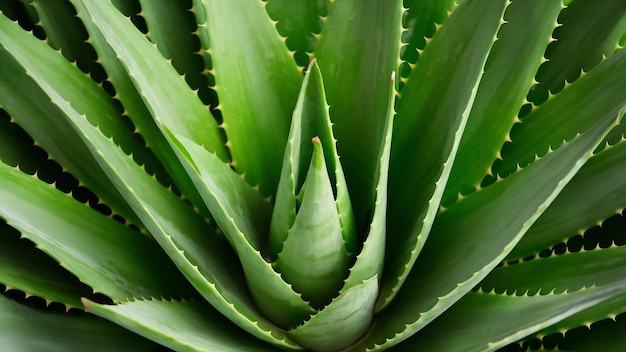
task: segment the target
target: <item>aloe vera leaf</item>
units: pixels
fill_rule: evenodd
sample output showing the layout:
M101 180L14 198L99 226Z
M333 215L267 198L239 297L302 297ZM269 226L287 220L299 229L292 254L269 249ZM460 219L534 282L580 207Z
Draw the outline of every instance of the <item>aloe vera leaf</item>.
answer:
M142 14L146 21L149 39L154 43L165 58L171 61L171 65L182 75L189 86L195 90L207 85L206 77L201 76L205 68L203 59L201 55L201 48L199 39L194 33L198 28L193 14L188 6L192 5L191 1L174 2L168 1L149 1L141 0Z
M338 292L348 271L349 263L349 257L345 248L341 225L337 211L331 182L328 175L321 143L316 137L313 141L314 149L304 187L300 191L304 194L294 223L290 230L274 265L286 281L293 285L295 291L302 293L303 299L307 300L314 307L322 307Z
M109 75L109 79L114 85L116 92L116 96L124 105L125 111L137 127L136 129L155 153L185 197L189 200L205 214L209 213L203 207L203 203L197 191L193 188L193 184L180 165L173 151L169 149L166 141L156 125L148 108L136 88L117 54L108 43L94 22L87 20L88 14L82 3L73 0L74 5L77 9L80 16L85 18L84 23L90 35L90 40L98 52L100 62L104 65ZM144 36L136 31L139 38Z
M358 291L360 299L354 297L356 305L351 308L360 307L360 312L343 321L342 324L349 325L337 328L343 332L351 331L354 338L359 337L371 322L379 289L379 284L384 260L387 189L387 179L393 127L393 104L389 104L383 147L379 155L378 176L374 212L368 234L362 248L338 297L321 311L294 330L294 339L301 335L303 344L320 342L329 348L335 348L339 347L332 331L326 330L330 327L335 330L336 317L344 316L347 302L345 296L350 292L351 298ZM395 98L395 91L393 83L389 88L389 96L390 102ZM395 72L391 78L392 83L395 79Z
M79 351L148 351L154 350L157 346L152 342L144 339L116 325L101 319L86 314L78 315L68 315L60 313L49 313L35 310L12 301L0 294L0 338L3 348L13 351L48 351L52 352Z
M36 13L32 7L19 0L0 0L0 11L6 16L15 21L20 20L24 25L24 27L31 29L36 26L34 22L38 20Z
M387 117L387 125L385 131L385 136L379 158L377 178L376 194L374 206L374 211L368 233L360 253L358 255L342 290L342 291L353 286L361 283L362 281L375 276L380 280L383 270L385 250L387 206L387 196L388 172L393 128L394 108L390 101L394 100L396 92L393 83L389 88L389 98L390 102ZM391 82L395 81L396 75L395 70L391 77ZM377 285L376 290L380 288Z
M296 63L300 66L307 66L309 62L309 56L314 50L317 43L316 35L320 33L323 23L323 18L327 15L331 0L319 0L315 1L303 0L270 0L266 2L265 7L271 18L276 21L276 27L281 36L286 38L285 42L290 51L292 51Z
M496 268L481 282L480 286L483 291L491 291L522 294L526 293L530 295L541 294L546 294L553 291L557 293L565 291L574 291L584 287L599 286L610 284L622 277L626 277L626 246L621 246L576 252L569 252L565 254L538 258L528 261Z
M84 72L89 72L95 69L94 63L97 58L96 54L93 49L84 41L88 38L84 27L81 23L75 16L75 10L68 1L60 0L45 1L35 0L30 3L36 11L38 19L38 25L44 29L46 37L45 41L53 48L61 51L64 57L73 62ZM100 80L102 77L102 71L98 72Z
M565 188L546 211L529 230L507 257L506 260L510 261L537 254L542 250L567 239L626 208L626 143L621 142L594 155ZM589 204L595 204L591 208Z
M537 294L558 293L565 291L573 291L587 287L611 285L626 275L626 246L590 250L538 258L534 260L496 268L481 282L480 287L482 291L493 291L497 292L533 295ZM600 305L581 311L557 323L538 332L542 336L584 325L590 322L598 321L625 311L626 296L622 294L605 301Z
M132 17L140 15L141 10L141 6L138 0L111 0L111 3L121 12L128 17ZM141 29L137 28L143 32Z
M222 238L214 235L214 229L181 200L144 172L139 166L93 126L53 89L42 80L39 83L57 106L64 112L67 119L72 124L107 175L115 184L146 227L166 253L203 297L221 312L243 329L269 343L287 348L297 346L285 336L283 331L264 318L254 305L248 292L240 290L245 284L235 256L230 247Z
M160 54L130 22L108 1L80 1L86 11L85 16L96 25L110 47L117 55L153 117L167 124L168 128L194 141L215 153L223 160L227 160L228 154L221 134L215 121L207 109L170 64L164 60ZM161 84L152 84L157 81Z
M486 63L485 70L459 146L442 201L444 205L455 202L459 193L465 194L478 188L482 180L490 171L491 166L508 136L510 130L517 118L519 108L526 95L543 56L543 52L548 42L561 7L562 0L517 1L508 6L504 15L505 22L499 29L498 40L494 43Z
M57 170L49 163L48 155L37 147L27 133L15 123L11 121L11 117L6 115L6 111L2 110L0 118L0 160L8 165L15 166L24 172L32 175L37 174L37 177L43 178L48 177L51 183L56 178L45 175L49 174L53 175L59 172L60 165Z
M253 335L269 343L286 348L298 347L285 336L283 331L267 320L258 310L245 287L239 266L232 264L237 262L236 256L223 238L215 236L211 227L174 196L151 179L138 167L124 156L100 134L72 113L68 105L62 104L85 138L93 148L92 152L101 156L100 161L109 175L119 187L126 190L127 200L168 255L207 301L236 324ZM253 262L263 259L259 255L243 257ZM214 156L213 162L218 164L222 161L214 154L209 154ZM266 266L260 266L256 269L263 270Z
M296 107L293 115L287 147L285 152L279 185L273 210L269 241L269 253L272 261L281 250L288 233L294 222L300 199L295 199L304 194L300 190L303 186L306 174L309 167L313 150L312 138L319 137L324 153L325 160L336 201L336 208L339 218L346 250L350 254L354 254L358 248L358 240L355 227L354 217L345 179L336 147L336 140L333 135L332 126L328 112L322 78L319 68L316 63L311 63L306 73Z
M152 299L154 300L137 300L114 305L100 305L87 300L83 301L88 311L118 324L127 329L169 348L178 351L275 351L271 348L239 329L209 305L203 302L187 301L182 302Z
M125 112L135 124L137 130L146 141L148 145L154 152L167 172L186 198L206 214L202 201L197 191L193 188L193 184L180 165L174 152L168 148L168 144L156 125L150 112L117 55L109 45L98 28L93 22L85 20L84 23L90 35L90 39L98 53L100 61L106 69L110 80L114 85L117 98L124 104ZM74 1L75 6L80 16L87 17L87 12L82 3Z
M585 309L599 305L609 299L626 293L626 284L623 280L610 285L585 289L576 292L530 296L502 295L470 292L449 310L427 327L399 346L398 351L411 350L417 342L424 350L452 351L456 350L471 351L495 351L550 325ZM456 333L451 335L445 331L452 328ZM506 317L516 316L518 318L513 320Z
M367 332L374 315L374 307L379 279L375 276L342 292L333 302L299 326L289 331L289 335L303 346L322 351L334 351L347 347L357 339Z
M66 306L66 309L73 308L82 308L80 297L90 297L93 292L88 286L82 283L73 275L27 240L21 239L18 231L1 221L0 226L0 236L2 240L2 246L0 246L0 282L9 289L14 289L24 292L30 296L36 296L44 298L48 304L52 302L59 302Z
M311 343L318 340L331 349L338 347L332 332L324 329L331 327L335 330L336 317L344 316L344 311L349 303L345 297L349 292L351 296L359 292L359 298L350 298L355 300L355 307L360 307L360 312L343 321L346 326L338 328L343 332L351 331L354 338L359 336L371 322L379 289L379 276L382 272L384 257L386 206L387 173L391 146L391 135L393 128L393 105L390 103L387 118L387 124L385 132L385 137L379 159L379 166L376 200L372 222L370 226L368 236L362 248L338 297L321 311L295 329L294 338L301 334L303 338L302 344ZM389 95L390 102L395 97L395 88L391 84ZM392 74L391 81L395 80L395 74Z
M626 324L622 316L622 320L618 318L616 322L611 322L607 321L600 323L593 324L590 328L584 327L565 333L564 339L558 343L559 351L581 352L584 351L590 352L599 350L609 350L613 349L619 351L626 349L626 336L622 333L626 327Z
M456 302L492 270L508 253L590 156L591 152L613 126L617 124L614 113L599 118L594 126L581 135L511 176L469 195L438 215L427 243L416 262L410 275L392 303L377 315L376 327L381 327L369 334L361 345L371 347L388 347L397 344L425 326ZM466 258L461 262L452 258ZM534 192L528 191L531 184Z
M57 86L69 96L84 92L81 98L83 107L90 103L92 108L104 114L96 117L104 117L98 123L109 131L117 130L118 134L129 130L123 124L105 117L107 113L116 114L109 101L92 81L58 54L37 39L26 33L16 23L12 23L1 15L0 22L3 48L0 52L2 63L0 67L0 104L24 130L56 160L84 184L92 190L116 212L132 222L138 224L138 220L110 181L101 177L102 172L96 161L88 152L77 134L65 124L61 113L33 80L32 77L41 74L56 82ZM16 51L7 52L8 48L17 48ZM48 75L38 70L54 72ZM47 60L55 64L43 64ZM30 71L30 78L24 70ZM31 50L37 54L29 54Z
M418 60L421 52L424 48L428 39L433 37L439 24L443 23L447 17L449 12L454 6L454 0L406 0L402 2L405 9L402 16L402 25L404 30L401 36L402 44L400 51L400 57L402 61L399 70L399 91L403 88L404 83L400 80L409 77L413 66Z
M216 221L238 254L243 267L250 291L261 311L270 319L283 327L288 327L306 318L313 310L300 294L294 291L291 285L285 282L264 257L264 234L269 227L270 203L263 199L257 190L248 185L243 179L219 159L191 141L166 130L173 147L185 162L184 166L194 181Z
M286 143L291 115L295 105L302 77L295 63L263 7L262 1L231 0L233 1L203 1L210 44L210 51L223 120L223 127L226 133L234 167L240 173L244 174L247 181L254 186L259 185L261 194L274 196L279 181L282 158Z
M167 258L155 242L110 218L99 213L49 185L4 164L0 163L0 177L3 186L0 190L0 194L3 201L0 205L0 216L6 220L8 224L20 231L24 237L34 242L46 253L55 259L96 291L101 292L118 301L131 297L162 295L167 296L187 296L192 292L184 279Z
M625 343L623 334L615 333L611 339L605 334L619 329L624 326L624 309L626 302L624 295L620 295L608 299L602 302L602 304L585 309L546 328L538 331L534 335L534 337L544 337L551 334L565 334L563 340L558 342L558 346L562 346L567 348L559 350L571 351L593 351L589 347L591 343L595 342L595 349L600 348L622 350L619 346ZM586 343L582 344L580 338L587 336L593 340ZM603 336L608 341L597 341L598 336ZM596 332L596 334L589 334L589 329ZM606 342L611 344L607 347L603 347ZM581 344L576 348L576 343ZM532 339L533 335L528 338Z
M98 121L94 122L107 136L111 136L127 153L133 153L144 158L154 158L146 148L140 137L133 133L133 126L126 120L119 118L120 113L113 99L97 84L87 75L82 72L74 65L70 63L62 56L46 47L42 42L25 32L16 24L12 24L3 16L3 35L0 39L5 51L14 58L22 68L17 75L23 75L24 71L34 80L36 75L45 75L65 99L72 102L73 106L82 113L92 110L98 110L100 114L92 117Z
M334 2L323 27L319 41L314 53L323 76L335 134L338 141L337 145L354 210L358 233L366 233L373 209L377 176L378 157L381 149L388 108L389 75L397 69L399 55L401 2L397 0L381 2L374 0L362 1L346 0Z
M213 68L213 64L210 52L210 45L209 41L208 28L206 24L207 20L204 7L201 0L192 0L192 6L191 11L196 19L196 29L193 34L199 42L200 48L197 52L201 57L204 63L204 69L201 74L207 82L198 88L198 95L205 105L209 106L211 112L218 122L223 122L221 111L219 109L219 100L215 86L215 80Z
M543 103L551 94L562 90L567 82L572 82L579 78L582 72L588 72L601 62L604 56L611 56L616 48L619 38L626 29L626 2L610 2L601 7L596 3L588 1L574 1L561 12L559 21L562 25L556 28L553 35L555 41L548 46L545 56L548 60L538 70L536 78L538 84L531 89L527 99L536 105Z
M465 1L454 10L449 18L428 44L405 86L397 104L390 163L389 180L388 233L386 247L386 258L379 309L387 305L393 298L409 273L426 240L439 206L440 201L468 115L470 111L486 58L502 16L505 1L499 1L498 6L479 1Z
M192 34L196 30L197 26L193 14L187 6L192 4L191 1L184 1L173 3L161 0L151 1L140 0L141 14L145 18L148 29L147 37L154 43L165 58L172 61L171 63L177 70L182 75L190 71L202 71L204 67L193 64L193 57L200 48L200 44Z
M494 164L494 170L500 175L505 175L515 170L517 165L525 165L533 160L535 156L545 154L549 148L555 149L565 140L569 139L592 124L594 120L588 116L604 115L616 109L623 107L626 101L626 50L622 50L597 65L594 69L583 76L528 114L514 129L515 134L511 135L514 142L503 145L502 152L503 161ZM565 115L563 111L570 112Z

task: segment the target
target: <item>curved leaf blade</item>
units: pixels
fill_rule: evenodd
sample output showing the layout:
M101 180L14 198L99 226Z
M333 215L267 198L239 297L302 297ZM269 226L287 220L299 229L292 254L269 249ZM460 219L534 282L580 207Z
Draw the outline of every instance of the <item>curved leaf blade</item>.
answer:
M47 303L56 302L64 304L67 310L71 308L82 308L80 297L90 297L93 292L88 286L82 283L73 275L63 268L59 264L28 241L20 238L19 231L12 228L4 222L0 222L0 238L2 242L0 249L0 282L9 289L14 289L45 299Z
M338 292L348 271L350 258L345 248L341 225L335 202L333 191L328 173L320 140L316 137L313 141L314 149L306 179L303 187L300 191L302 199L296 218L278 255L274 265L286 281L292 284L295 290L302 293L304 299L310 302L313 307L322 307Z
M473 351L494 351L529 335L539 330L585 309L598 305L615 296L622 295L626 292L626 283L622 282L603 287L584 289L577 292L531 296L512 296L470 292L449 310L427 327L399 346L398 350L410 351L412 343L419 343L420 347L429 350L452 351L456 350ZM450 328L454 328L455 334L446 333ZM508 319L513 316L518 319Z
M239 256L249 288L260 310L273 321L284 327L297 323L314 311L309 305L280 275L264 257L264 235L269 228L270 204L255 190L223 162L200 146L181 136L177 136L166 130L168 136L177 153L184 159L186 168L220 227Z
M252 1L238 0L225 1L203 0L204 11L207 21L211 58L215 72L216 85L226 133L234 167L239 172L245 174L246 180L253 185L259 185L262 194L274 196L279 180L283 152L287 141L290 118L295 105L302 78L294 60L291 56L259 0Z
M122 122L109 97L95 83L59 54L21 29L17 23L11 23L5 16L0 16L0 56L2 63L0 67L0 103L22 128L28 132L51 156L91 189L115 211L135 224L140 223L132 211L125 203L122 197L109 180L100 177L102 172L95 159L88 153L84 144L72 128L65 123L61 111L51 103L49 98L36 83L33 77L46 77L66 98L78 101L78 108L99 111L93 118L98 120L98 125L109 133L116 131L116 142L121 134L125 142L130 142L128 126ZM129 143L136 145L131 149L136 151L144 145L138 146L135 140Z
M559 243L584 230L596 225L600 221L604 220L626 208L626 142L621 142L594 155L564 189L546 211L529 230L507 257L507 261L514 260L537 254L542 250ZM593 208L588 206L594 204Z
M357 232L365 236L372 215L377 179L378 159L383 141L389 102L388 95L391 83L388 75L397 70L400 40L401 0L396 0L383 2L375 0L360 1L352 0L344 0L333 3L324 25L314 54L324 77L324 82L339 153L341 160L354 210Z
M132 23L126 18L111 4L110 0L93 2L81 0L83 6L92 22L97 26L109 45L116 53L152 115L167 124L168 128L190 139L214 152L223 160L228 160L228 154L222 137L215 121L208 110L191 90L171 65L166 62L156 48L147 41L143 34L137 31Z
M485 72L482 78L459 146L442 201L444 205L455 202L459 193L465 194L479 188L484 177L491 172L490 168L507 138L510 130L516 120L521 104L524 100L536 72L540 64L562 4L561 0L536 0L532 1L517 1L508 6L504 15L504 23L498 32L498 38L494 43L485 66Z
M343 170L337 150L331 122L328 112L328 107L321 73L317 64L314 60L307 70L292 119L289 138L285 152L279 185L277 192L270 226L269 247L270 258L274 260L277 253L279 253L290 229L294 223L298 206L297 194L301 192L313 152L313 144L309 141L318 136L323 148L323 154L333 190L346 249L349 254L353 254L357 251L358 243L352 207Z
M322 351L335 351L347 347L357 339L367 332L369 328L374 315L374 306L378 290L378 278L375 276L342 292L333 302L299 326L287 332L303 346Z
M209 305L201 302L186 302L155 300L137 300L114 305L101 305L84 299L84 305L88 311L114 322L129 330L177 351L247 351L273 351L275 350L239 329Z
M90 40L98 54L98 58L107 71L108 79L114 85L116 96L123 104L125 112L135 125L137 130L157 157L177 187L182 193L193 204L206 213L201 199L188 176L180 165L175 154L170 148L155 122L150 111L136 87L118 55L109 44L97 25L88 19L89 15L87 10L81 2L72 1L78 12L78 16L85 18L83 22L90 36Z
M594 121L590 116L602 116L610 113L617 114L626 103L626 50L621 50L612 56L600 63L596 67L538 107L525 117L520 124L516 125L512 137L513 142L503 146L502 153L503 160L494 164L494 171L501 175L506 175L514 171L518 165L525 165L532 161L536 155L543 155L550 149L555 149L565 141L593 125Z
M37 311L12 301L0 294L0 345L5 349L15 351L44 351L54 352L77 351L126 351L130 352L139 351L150 351L157 347L155 344L113 324L89 315L69 316L62 314L54 314Z
M101 292L118 301L133 297L172 296L176 297L193 295L193 291L157 245L148 237L138 233L112 219L97 212L51 186L0 162L0 178L1 182L0 195L3 200L0 204L0 216L17 229L27 238L38 244L41 249L58 261L95 290Z
M438 215L428 241L403 287L390 305L377 315L376 329L362 342L362 346L376 348L393 346L425 326L455 303L483 278L503 259L532 224L554 199L565 185L583 165L595 147L615 124L614 113L603 117L589 130L510 177L469 195ZM534 193L528 191L528 184L533 184ZM465 257L463 261L453 260Z
M386 247L386 258L379 309L389 304L408 275L425 242L438 209L439 204L476 91L487 56L504 10L504 1L498 1L497 6L492 3L470 0L458 5L449 18L428 44L405 86L396 106L397 113L394 126L389 175L388 232Z
M50 87L43 81L38 82L55 103L65 114L99 163L153 236L171 259L203 297L221 312L246 331L269 343L287 348L298 346L285 336L284 332L262 316L252 301L248 292L240 289L245 285L237 264L237 260L231 248L222 238L215 236L212 227L181 200L148 175L131 159L79 114Z

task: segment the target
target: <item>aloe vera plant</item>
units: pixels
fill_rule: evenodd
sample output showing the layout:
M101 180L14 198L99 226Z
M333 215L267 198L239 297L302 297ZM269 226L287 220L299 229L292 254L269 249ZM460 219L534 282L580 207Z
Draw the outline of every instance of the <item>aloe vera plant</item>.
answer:
M625 348L626 277L626 224L621 216L626 203L626 145L622 120L626 103L626 3L620 2L541 0L317 0L1 0L0 5L0 259L0 345L3 350L195 350L199 351L344 350L450 351L548 349L575 350Z

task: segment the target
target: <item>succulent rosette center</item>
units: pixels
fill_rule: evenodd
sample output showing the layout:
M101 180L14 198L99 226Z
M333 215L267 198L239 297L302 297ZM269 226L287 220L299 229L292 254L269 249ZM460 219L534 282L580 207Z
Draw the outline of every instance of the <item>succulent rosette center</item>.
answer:
M293 116L289 137L284 155L281 175L273 207L268 241L263 256L291 289L285 291L285 297L277 295L272 299L267 299L267 293L258 285L263 285L264 280L248 280L252 294L263 313L278 325L288 330L295 340L305 346L320 348L337 349L339 341L327 337L333 330L342 329L341 340L351 343L366 331L372 320L382 266L384 247L380 242L372 253L374 266L357 265L357 255L365 248L357 233L353 211L343 170L337 150L320 71L314 59L307 70ZM291 309L288 314L279 307L295 293L301 301L298 309ZM373 241L384 238L384 234L379 230ZM350 300L343 299L346 295L355 296ZM330 321L343 321L339 325ZM382 219L379 209L378 220Z

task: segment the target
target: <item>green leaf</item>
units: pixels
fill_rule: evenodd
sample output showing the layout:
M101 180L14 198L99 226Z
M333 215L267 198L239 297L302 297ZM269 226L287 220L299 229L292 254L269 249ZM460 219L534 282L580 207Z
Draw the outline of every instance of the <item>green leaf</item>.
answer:
M43 82L39 82L51 99L65 114L107 175L114 183L146 227L171 259L203 297L221 312L243 329L269 343L285 347L297 346L285 337L284 332L265 319L257 309L247 291L240 290L245 284L238 266L236 257L224 239L214 235L214 230L196 213L186 204L148 175L115 145L78 113L51 88Z
M552 256L500 267L491 272L481 284L481 291L490 291L533 295L554 292L572 291L587 287L611 285L625 276L626 268L625 246L621 246ZM539 331L538 335L543 336L581 326L623 313L626 309L626 295L622 294L606 300L600 305L583 310L557 323Z
M158 128L147 106L126 70L118 55L109 44L95 23L85 19L84 24L89 32L91 41L98 53L98 57L109 75L108 79L112 82L115 88L116 95L124 105L125 111L136 126L136 129L146 141L176 185L187 198L204 213L209 213L202 207L203 203L197 191L193 188L193 184L179 163L174 152L170 149L164 137ZM77 1L73 2L78 11L79 15L87 19L89 15L83 4ZM136 40L145 41L142 34L133 27L128 29L138 33ZM157 54L153 47L149 49L155 54L149 56L156 56Z
M380 284L384 261L386 233L387 206L388 172L392 138L394 111L392 102L395 97L395 89L392 83L389 88L389 97L390 103L386 121L385 136L379 158L377 178L376 194L374 206L374 211L368 233L360 253L358 255L342 290L352 287L372 277L377 276ZM395 70L391 77L391 82L396 80Z
M507 257L508 261L514 260L537 254L542 250L561 242L574 235L621 211L626 207L626 143L622 142L606 149L591 158L559 195L546 211L529 230ZM589 204L595 204L591 208Z
M506 139L510 130L517 118L519 108L526 95L543 56L544 50L549 40L562 4L561 0L532 0L530 1L516 1L507 7L504 17L505 22L500 28L497 39L491 50L485 66L485 72L482 78L459 146L442 201L444 205L455 202L459 193L465 194L478 188L485 175L491 172L490 168Z
M344 291L330 304L301 325L289 331L291 337L305 347L321 351L334 351L347 347L360 337L366 333L370 326L374 313L373 308L376 298L378 283L378 278L375 276L356 285Z
M402 46L400 52L400 57L403 62L400 67L400 76L403 78L409 77L413 66L417 62L422 51L426 45L429 38L432 38L436 31L438 24L442 24L446 20L450 10L455 6L454 0L404 0L403 5L405 8L402 18L402 25L405 30L402 34ZM399 86L399 91L403 88L404 83L400 79Z
M214 84L214 77L209 71L211 64L209 54L205 51L209 46L201 47L200 36L195 16L196 12L193 8L189 9L190 1L143 1L141 1L141 12L146 21L148 29L147 35L152 42L156 44L159 50L185 79L187 83L196 93L205 105L209 105L209 109L218 106L216 91L212 88ZM215 109L212 112L218 121L222 119Z
M364 237L371 219L377 182L378 160L383 140L389 101L388 96L391 72L397 70L399 52L400 34L401 0L396 0L383 2L375 0L362 1L344 0L333 4L323 27L318 44L314 53L324 78L324 82L339 153L348 184L349 191L353 206L358 232Z
M608 285L620 280L624 276L619 276L620 271L624 271L624 268L616 267L624 262L622 246L608 248L560 255L546 262L556 269L563 268L566 273L571 273L573 268L582 268L581 272L571 275L571 281L560 279L556 282L559 286L580 287L584 285L588 287ZM537 335L543 336L590 324L592 322L597 322L607 318L615 319L616 315L626 312L626 295L619 295L605 301L600 305L584 310L538 332ZM558 257L578 256L582 262L571 265L571 259ZM598 269L598 275L597 279L586 267L589 266ZM537 278L541 280L550 279L550 275L542 274Z
M396 349L400 351L412 351L416 343L425 350L440 351L494 351L529 335L543 327L550 325L587 308L602 304L606 300L626 292L626 283L622 281L608 286L581 290L577 292L531 296L502 295L471 292L431 324ZM454 334L448 333L452 329Z
M92 47L86 42L87 36L84 27L76 16L76 11L67 0L34 0L31 3L36 12L38 19L37 25L43 27L46 37L45 41L53 48L61 51L63 55L68 61L73 62L82 70L91 74L93 78L100 81L106 77L102 69L96 66L94 61L98 58Z
M187 6L189 2L175 2L159 0L148 1L140 0L141 14L145 18L148 29L148 38L154 43L165 58L172 61L171 63L181 75L190 75L197 74L203 71L204 67L202 59L197 53L199 49L197 38L192 34L197 28L193 14Z
M61 112L51 103L50 99L34 80L35 77L44 77L64 95L77 101L80 108L99 111L92 119L98 119L98 125L109 133L116 130L116 136L126 133L130 134L128 127L119 117L109 97L97 85L60 55L32 36L23 31L16 23L11 23L5 16L0 16L0 61L0 103L22 128L57 161L94 192L116 212L136 224L140 223L125 203L122 197L109 180L101 177L102 172L96 161L88 152L84 144L70 126L65 123ZM134 149L144 146L135 145Z
M350 263L350 258L345 248L341 225L335 202L333 191L327 170L321 143L318 137L313 139L314 148L309 170L304 185L300 191L303 195L301 203L293 225L290 230L274 265L286 281L293 285L295 291L302 293L303 299L309 301L313 307L319 308L328 303L333 296L339 291L347 274Z
M613 113L605 116L586 132L518 172L462 199L438 215L428 241L403 287L390 305L378 314L376 324L382 328L371 333L363 342L362 346L392 346L405 339L426 325L456 302L493 269L508 253L589 157L590 153L616 122ZM465 258L461 262L456 258ZM529 191L530 184L533 191Z
M65 305L66 309L73 308L83 308L79 298L91 296L93 292L87 285L83 284L73 275L63 268L59 264L28 241L20 238L20 233L3 222L0 222L0 236L2 243L0 247L0 283L11 289L16 289L30 295L41 297L45 299L47 303L54 302L59 302Z
M611 350L620 351L626 349L626 338L623 333L626 326L623 314L615 318L611 317L602 321L598 321L592 324L588 323L584 326L563 332L559 332L559 336L564 336L559 340L557 344L559 351L586 351Z
M290 119L297 97L302 78L295 63L263 7L262 1L232 0L230 1L203 1L204 11L207 21L212 63L215 70L216 86L219 96L221 110L224 122L222 126L226 133L234 167L239 172L244 174L247 181L253 185L259 185L261 193L274 196L279 181L281 161L287 139Z
M192 7L190 11L194 14L196 21L196 28L194 32L195 40L199 42L199 48L196 52L202 59L204 63L204 68L199 77L199 87L194 87L194 89L199 89L197 93L205 105L209 106L213 115L217 121L223 121L221 113L219 109L219 101L215 87L215 80L212 61L210 53L210 46L207 29L207 19L204 10L203 0L192 0Z
M69 315L54 313L47 313L29 308L0 295L0 344L4 349L14 351L46 351L50 352L83 351L126 351L130 352L139 351L150 351L156 348L155 344L104 320L83 314L77 315Z
M306 318L313 310L290 285L286 283L263 256L265 238L263 236L269 227L270 203L263 199L257 190L248 185L244 180L218 158L202 147L183 137L166 130L173 147L184 161L184 165L218 224L237 253L242 264L250 291L261 311L273 321L282 326L290 326Z
M200 302L184 302L160 300L137 300L114 305L101 305L85 300L84 304L88 311L117 323L127 329L177 351L275 351L273 349L239 329L208 304Z
M494 171L501 175L506 175L515 170L518 164L523 166L532 161L536 155L543 155L550 149L555 149L561 144L587 128L595 122L589 116L603 116L609 113L617 114L626 103L626 50L621 50L596 66L593 70L583 76L531 112L514 129L512 133L513 142L505 145L502 149L503 160L499 163L494 164Z
M480 79L485 61L501 19L505 1L498 1L498 5L481 1L465 1L454 10L449 18L428 44L403 90L396 107L397 116L394 125L389 181L388 233L393 235L387 236L386 259L379 310L391 301L406 278L426 240L436 213L454 158Z
M154 119L161 121L167 125L169 129L190 139L217 154L223 161L229 157L216 123L208 110L191 90L170 64L166 62L158 52L134 26L131 22L127 19L108 1L93 2L80 0L89 19L96 25L109 45L118 56L120 60L152 115Z
M293 331L293 336L304 345L320 343L330 349L337 348L343 344L348 344L349 340L358 338L370 326L374 313L374 308L379 290L380 275L383 267L385 237L387 174L391 144L391 135L393 127L393 105L390 103L387 118L387 124L385 132L384 146L380 152L379 163L378 181L376 189L376 200L373 218L367 238L346 281L338 296L327 306ZM346 337L346 342L338 342L339 336L333 332L338 329L342 332L341 337ZM393 85L389 86L389 96L390 102L394 97L395 91ZM346 320L341 320L341 325L337 326L338 317L349 316ZM391 78L392 83L396 77L395 73ZM345 335L349 331L351 335ZM351 302L347 299L355 300Z
M112 219L97 212L51 186L0 162L0 179L3 186L0 190L0 195L3 200L0 204L0 216L21 232L23 236L38 244L40 249L54 258L96 291L101 292L118 301L133 297L147 297L158 296L173 297L188 296L193 293L189 286L155 242L148 237L138 233Z
M608 2L602 6L592 1L577 0L573 2L563 9L559 17L559 21L562 25L556 28L553 35L555 41L548 46L545 56L548 60L538 70L536 78L538 84L531 89L527 99L536 105L541 104L553 94L559 92L569 82L575 82L583 73L591 70L606 57L611 56L615 50L620 37L626 29L626 2Z
M350 254L354 254L358 248L358 239L356 233L352 208L344 174L336 147L336 140L333 134L321 73L316 63L311 63L305 76L292 119L289 138L284 155L281 176L272 215L269 242L269 254L272 261L280 251L289 231L294 223L303 192L301 192L310 163L313 152L312 138L318 137L322 145L327 168L336 201L336 208L339 218L346 250Z
M538 294L546 294L552 292L574 291L586 287L608 285L622 277L626 277L626 246L584 251L552 256L500 267L493 270L483 281L480 286L483 291L492 291L501 292L533 295Z
M52 181L59 171L61 167L48 160L49 156L36 145L26 132L15 123L11 121L11 117L6 115L5 110L0 110L0 160L6 164L17 167L24 172L29 174L33 174L37 173L37 177Z
M327 15L331 0L318 0L314 1L306 0L270 0L266 2L265 8L272 19L277 21L276 27L281 36L286 38L285 44L293 53L294 59L299 66L307 66L309 62L309 56L314 50L317 43L316 35L321 32L323 21L323 17Z

